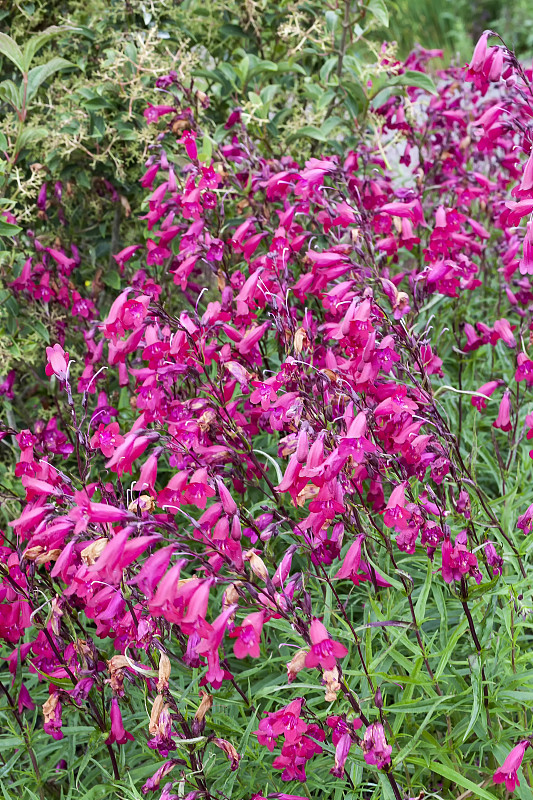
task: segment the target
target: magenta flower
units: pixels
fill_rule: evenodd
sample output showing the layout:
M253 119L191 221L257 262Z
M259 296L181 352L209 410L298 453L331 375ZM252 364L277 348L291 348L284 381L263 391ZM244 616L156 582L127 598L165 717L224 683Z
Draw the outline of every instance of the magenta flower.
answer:
M367 576L359 572L361 561L361 545L365 538L365 534L360 534L352 544L346 554L342 565L335 575L334 579L351 579L356 586L363 581L368 580Z
M4 395L8 399L13 399L14 397L13 386L15 382L16 378L16 370L10 370L5 379L0 384L0 395Z
M520 273L523 275L529 275L533 274L533 222L528 220L526 228L526 234L523 243L523 256L519 264ZM528 163L532 161L532 157L531 156Z
M103 455L107 458L111 458L116 448L124 442L124 437L120 435L119 422L113 422L106 426L102 422L91 438L90 445L92 449L100 449Z
M336 777L343 778L345 765L352 742L351 737L349 733L342 734L337 742L335 752L335 766L329 771Z
M274 738L283 735L286 742L290 744L296 741L307 729L307 723L300 718L303 702L303 698L297 698L286 706L274 714L269 716L272 728L272 734Z
M66 381L68 374L69 354L62 348L60 344L56 343L53 347L47 347L46 352L48 363L45 368L46 373L50 378L53 374L62 382Z
M260 402L263 411L268 411L271 405L275 403L277 399L276 390L270 383L255 380L250 383L254 388L254 390L250 396L250 402L254 404L259 404Z
M332 670L336 665L336 660L344 657L348 654L348 649L340 643L331 639L327 630L323 624L319 619L315 618L311 622L309 634L311 641L311 647L309 652L306 656L305 663L305 667L314 667L319 665L326 670Z
M386 507L383 520L385 525L392 528L398 532L400 532L408 526L408 521L411 515L409 511L405 508L406 503L405 494L405 487L403 483L395 487L392 492Z
M530 534L533 528L533 503L528 508L523 514L518 517L517 523L517 527L522 530L525 535Z
M111 732L106 740L106 744L112 744L116 742L119 745L123 745L129 740L133 741L134 739L133 735L125 731L122 720L121 713L117 698L113 697L111 703L110 717L111 719Z
M493 427L498 428L506 432L512 429L512 425L510 415L511 410L510 393L508 389L504 394L501 401L497 418L493 423Z
M477 558L473 553L469 552L466 546L466 534L463 532L457 535L454 547L449 537L444 540L442 544L442 576L445 582L450 583L454 581L459 581L464 575L471 574L479 584L482 577L477 566Z
M148 123L154 123L158 121L159 117L168 114L175 112L175 108L171 106L160 105L154 106L152 104L148 104L148 107L144 110L143 114Z
M392 746L388 744L384 732L382 723L373 723L367 727L362 743L362 747L366 763L370 765L374 765L381 769L391 763Z
M124 268L124 264L132 258L135 253L142 245L139 244L135 245L131 245L125 248L118 253L113 256L118 265L121 270Z
M520 767L526 750L530 745L529 740L523 740L512 749L502 765L493 775L493 782L496 784L505 783L507 791L514 791L515 787L521 785L517 775L517 771Z
M193 131L189 130L184 130L181 138L179 141L180 144L184 144L188 157L193 161L197 159L197 153L196 138L197 134Z
M487 404L487 398L491 396L501 383L499 380L494 380L482 385L477 391L478 393L486 396L486 398L480 397L477 395L472 396L471 400L471 404L479 410L485 409Z
M250 614L245 618L240 626L236 627L230 635L230 638L238 637L234 645L234 653L237 659L242 659L249 655L254 658L260 657L260 649L261 633L264 621L264 611L258 611Z
M206 655L208 663L207 681L211 683L215 688L219 688L224 678L224 671L220 668L219 654L218 649L221 644L230 618L236 609L236 605L232 605L227 608L216 618L212 624L204 623L203 628L200 632L201 640L195 651L200 655Z

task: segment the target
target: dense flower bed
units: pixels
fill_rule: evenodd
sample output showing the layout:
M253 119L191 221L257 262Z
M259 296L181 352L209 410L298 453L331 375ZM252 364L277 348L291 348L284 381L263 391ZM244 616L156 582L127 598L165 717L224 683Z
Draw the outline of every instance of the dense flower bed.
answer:
M64 242L44 243L30 232L24 266L10 286L19 301L59 308L45 356L54 412L24 431L3 427L4 443L17 442L16 472L26 496L6 529L0 554L1 640L9 677L1 686L21 729L44 685L49 692L38 719L53 741L68 737L71 722L97 731L118 782L129 768L116 752L140 747L149 770L138 786L163 798L299 798L300 781L319 797L409 797L425 792L490 798L492 780L513 791L529 739L528 619L531 599L528 535L533 523L527 484L528 440L533 433L531 332L533 225L533 180L531 75L503 45L488 47L486 34L476 48L467 74L456 68L440 73L437 96L418 89L378 92L372 109L379 140L362 132L360 146L340 158L323 147L303 164L288 154L259 155L236 109L216 137L204 135L202 109L209 102L170 74L158 80L162 104L145 110L154 138L144 173L146 241L133 243L115 257L124 287L109 308L99 308L75 278L83 254ZM403 63L382 63L393 76L424 69L435 53L420 50ZM16 399L19 376L10 372L0 391Z

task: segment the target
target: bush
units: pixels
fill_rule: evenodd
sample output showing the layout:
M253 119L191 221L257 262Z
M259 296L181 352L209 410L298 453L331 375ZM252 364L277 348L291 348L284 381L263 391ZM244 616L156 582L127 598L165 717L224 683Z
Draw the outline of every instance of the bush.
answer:
M32 797L100 797L223 798L392 798L420 795L496 797L499 783L527 798L532 778L529 756L530 545L533 511L527 487L533 362L530 358L532 223L518 227L533 208L530 73L504 45L487 48L487 36L477 44L467 77L458 69L441 70L435 94L425 68L433 52L418 50L401 63L385 47L354 140L310 136L304 163L268 139L240 107L217 123L205 92L171 72L157 79L161 100L146 108L148 156L141 178L145 231L114 256L116 284L84 286L85 253L59 234L46 207L45 234L26 230L15 243L13 258L22 268L10 282L7 302L47 316L40 355L29 369L10 372L0 390L12 403L1 436L15 470L5 470L0 633L5 661L2 790ZM60 195L54 213L65 213Z

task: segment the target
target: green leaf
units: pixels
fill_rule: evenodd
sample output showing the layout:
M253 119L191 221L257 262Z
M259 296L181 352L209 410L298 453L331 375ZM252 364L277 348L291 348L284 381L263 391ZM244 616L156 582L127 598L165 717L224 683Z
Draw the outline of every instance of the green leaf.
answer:
M474 654L469 657L469 661L471 673L472 685L472 710L468 726L463 738L463 742L465 742L477 721L482 705L482 689L481 666L480 659L478 654Z
M282 473L280 468L276 460L269 454L263 451L258 449L254 449L254 453L258 453L266 458L271 462L275 469L278 483L281 483L282 479Z
M432 562L428 560L426 579L415 605L415 615L419 625L424 618L427 600L428 598L432 580Z
M4 219L0 218L0 236L10 236L8 237L14 236L19 233L23 229L19 226L11 223L6 222Z
M59 34L69 31L76 32L80 32L80 29L72 26L52 26L30 38L24 46L23 61L24 71L28 71L32 61L38 51L53 38Z
M462 775L454 769L431 760L428 765L424 759L416 757L410 757L408 760L409 762L422 767L427 767L439 775L449 780L454 784L458 785L470 791L475 797L482 798L482 800L497 800L496 796L477 785Z
M40 320L33 321L33 328L44 341L49 345L50 343L50 337L48 329L45 326Z
M451 655L459 640L468 627L468 620L464 618L450 637L444 650L437 668L435 672L435 680L439 680L442 675Z
M208 135L204 135L202 141L201 146L198 150L198 160L205 163L210 163L212 156L212 143Z
M389 24L389 14L385 4L384 0L371 0L368 4L367 9L370 11L380 24L387 28L388 28Z
M17 139L15 148L18 153L26 146L32 143L47 137L50 134L46 127L25 127Z
M11 105L16 111L20 111L22 108L22 96L21 87L16 85L12 80L4 80L0 85L0 99L1 99L11 104Z
M406 70L403 74L399 75L387 82L387 86L403 86L420 88L432 94L437 95L438 93L434 83L430 76L425 73L413 70Z
M4 55L15 64L20 71L24 73L24 61L23 54L16 42L11 37L4 33L0 32L0 53Z
M326 25L329 33L333 33L334 34L340 20L339 18L339 14L332 10L328 10L325 14Z
M281 62L277 64L277 71L282 73L287 72L296 72L305 76L308 74L305 69L301 64L295 63L292 60L288 61Z
M29 73L28 77L27 100L30 100L36 93L41 84L55 73L66 68L75 66L72 62L60 57L54 57L48 63L32 68Z
M34 663L30 661L31 664L38 674L42 676L47 681L60 688L71 689L73 685L72 680L65 678L56 678L46 673L38 668Z
M301 128L293 134L288 138L288 142L294 141L295 139L305 137L315 139L322 142L327 142L327 138L321 130L315 126L309 125Z
M121 281L119 273L115 270L111 270L106 273L103 280L105 284L116 290L120 290L121 286Z

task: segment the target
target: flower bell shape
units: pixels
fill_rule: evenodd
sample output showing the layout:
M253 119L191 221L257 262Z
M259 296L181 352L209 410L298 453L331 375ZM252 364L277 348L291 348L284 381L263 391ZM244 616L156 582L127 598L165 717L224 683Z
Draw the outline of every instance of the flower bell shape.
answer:
M110 719L111 717L111 730L110 734L106 740L106 744L112 744L116 742L119 745L123 745L129 740L133 741L134 739L133 735L124 730L120 708L117 699L113 698L111 702Z
M309 633L311 641L311 648L305 659L305 666L309 668L320 665L323 669L330 670L336 666L336 660L345 657L348 652L347 648L340 643L331 639L327 630L321 621L315 617L311 623Z
M493 782L496 784L505 783L507 791L514 792L515 786L521 786L517 775L517 771L520 767L526 750L530 745L529 741L523 740L512 749L502 765L493 775Z
M68 374L69 354L62 348L60 344L56 343L53 347L46 347L46 353L48 362L45 368L46 375L50 377L54 375L61 381L63 382L67 380Z

